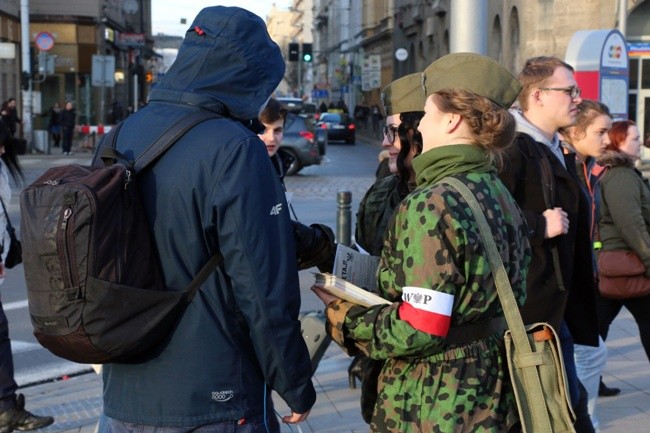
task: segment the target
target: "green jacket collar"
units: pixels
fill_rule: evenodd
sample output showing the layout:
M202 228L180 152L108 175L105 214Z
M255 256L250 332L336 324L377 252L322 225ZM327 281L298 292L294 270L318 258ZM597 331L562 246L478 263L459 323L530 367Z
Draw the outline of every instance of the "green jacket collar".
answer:
M488 158L488 154L484 149L477 145L458 144L443 146L429 150L413 159L413 165L416 175L416 182L418 187L434 183L445 177L468 172L477 172L481 173L494 172L495 169Z

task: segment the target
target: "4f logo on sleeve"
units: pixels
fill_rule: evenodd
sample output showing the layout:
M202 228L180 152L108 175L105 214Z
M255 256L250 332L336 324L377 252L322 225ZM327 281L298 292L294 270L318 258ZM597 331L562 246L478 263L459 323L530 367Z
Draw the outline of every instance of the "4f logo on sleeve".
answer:
M282 209L282 203L278 203L271 208L270 215L279 215Z

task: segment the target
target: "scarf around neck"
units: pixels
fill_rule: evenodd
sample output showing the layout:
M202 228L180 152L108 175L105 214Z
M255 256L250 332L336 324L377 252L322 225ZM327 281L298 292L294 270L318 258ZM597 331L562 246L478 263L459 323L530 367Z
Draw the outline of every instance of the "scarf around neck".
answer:
M487 152L478 145L459 144L443 146L431 149L414 158L413 165L416 175L416 183L418 187L425 185L432 184L446 177L468 172L481 173L495 172L496 170L489 160Z

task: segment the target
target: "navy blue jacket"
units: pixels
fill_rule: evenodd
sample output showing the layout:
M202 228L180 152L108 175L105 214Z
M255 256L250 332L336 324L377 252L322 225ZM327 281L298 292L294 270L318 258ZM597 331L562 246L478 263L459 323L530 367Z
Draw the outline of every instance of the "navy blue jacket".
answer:
M210 7L201 11L188 32L174 64L152 92L149 104L125 120L116 145L129 159L135 157L168 126L198 107L219 113L224 117L203 122L192 129L154 164L141 172L139 182L147 214L155 237L167 287L182 291L216 250L225 256L222 265L211 275L194 298L161 354L152 360L137 364L115 364L104 366L104 410L109 417L138 424L184 427L244 419L250 422L261 421L265 395L273 388L295 412L307 412L315 401L309 358L297 318L301 304L294 243L285 195L262 141L241 123L256 116L281 79L285 68L279 48L269 37L262 19L240 8Z

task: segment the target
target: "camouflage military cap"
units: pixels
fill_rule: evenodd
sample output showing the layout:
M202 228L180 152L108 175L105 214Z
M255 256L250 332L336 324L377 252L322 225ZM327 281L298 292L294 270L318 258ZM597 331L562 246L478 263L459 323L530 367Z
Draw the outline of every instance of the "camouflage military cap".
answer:
M491 58L474 53L453 53L440 58L429 65L422 74L422 84L426 97L438 91L445 89L463 89L488 98L497 104L507 109L512 105L522 88L520 82L508 71Z
M421 73L416 73L405 76L393 81L382 90L381 97L384 109L387 116L398 113L402 113L418 111L424 111L425 97L421 84Z

